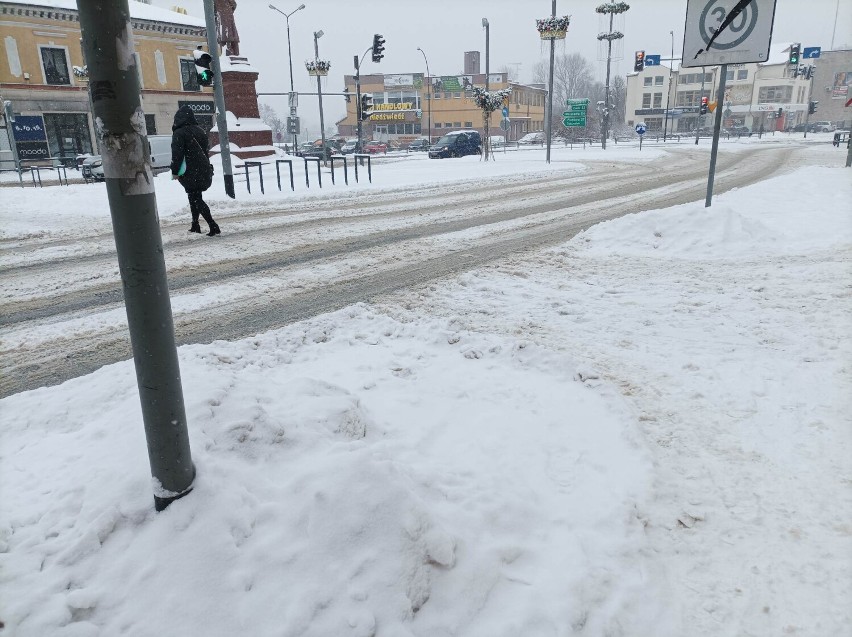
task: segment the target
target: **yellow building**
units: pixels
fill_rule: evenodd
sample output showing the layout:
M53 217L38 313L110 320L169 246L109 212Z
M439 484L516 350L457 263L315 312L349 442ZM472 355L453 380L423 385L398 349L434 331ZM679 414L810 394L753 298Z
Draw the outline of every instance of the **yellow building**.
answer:
M485 88L485 74L475 73L462 75L425 77L422 73L406 74L378 74L362 75L360 79L360 92L372 96L373 114L362 125L363 140L390 140L404 144L421 137L435 139L452 130L476 129L484 136L484 123L481 110L473 102L473 87ZM490 73L488 90L513 89L509 101L509 130L505 131L499 127L503 116L500 110L491 115L489 135L503 135L509 140L516 140L525 133L544 129L546 90L543 86L528 86L509 81L506 73ZM344 76L345 90L353 96L347 107L346 117L337 122L339 134L346 137L357 137L356 81L354 76Z
M47 139L40 143L32 137L17 143L26 150L21 159L34 159L45 153L52 157L72 157L76 154L97 152L88 95L88 80L82 51L80 26L76 0L0 0L0 100L10 100L17 121L33 123L27 130L34 130L40 122ZM192 52L199 45L206 46L206 33L203 20L131 0L130 5L148 134L171 134L172 119L179 106L187 104L195 110L202 125L209 130L214 112L212 90L198 87Z

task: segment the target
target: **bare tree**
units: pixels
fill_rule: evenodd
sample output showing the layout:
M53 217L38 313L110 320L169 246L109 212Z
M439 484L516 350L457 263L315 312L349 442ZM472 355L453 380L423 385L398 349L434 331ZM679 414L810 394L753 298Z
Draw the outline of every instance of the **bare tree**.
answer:
M261 103L259 106L260 117L262 121L272 129L273 139L277 141L281 141L285 138L286 128L284 121L280 118L274 108L267 104Z

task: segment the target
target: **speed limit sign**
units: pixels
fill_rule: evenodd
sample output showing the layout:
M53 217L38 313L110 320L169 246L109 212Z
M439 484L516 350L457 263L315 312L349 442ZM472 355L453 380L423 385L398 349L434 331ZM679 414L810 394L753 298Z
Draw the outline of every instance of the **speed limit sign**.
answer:
M682 67L692 67L768 61L776 0L688 0L685 28Z

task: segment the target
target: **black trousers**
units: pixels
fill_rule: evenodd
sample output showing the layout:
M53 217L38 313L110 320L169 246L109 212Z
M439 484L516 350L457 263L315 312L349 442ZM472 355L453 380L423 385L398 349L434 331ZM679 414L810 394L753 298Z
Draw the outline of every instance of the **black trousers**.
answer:
M199 217L203 217L211 229L217 225L213 219L208 206L203 200L203 191L187 191L192 217L192 224L199 224Z

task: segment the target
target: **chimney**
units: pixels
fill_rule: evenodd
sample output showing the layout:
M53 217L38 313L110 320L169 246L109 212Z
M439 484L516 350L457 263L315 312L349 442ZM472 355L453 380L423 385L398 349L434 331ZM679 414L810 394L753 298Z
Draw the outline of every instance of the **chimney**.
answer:
M470 51L464 53L464 75L476 75L480 74L480 51Z

